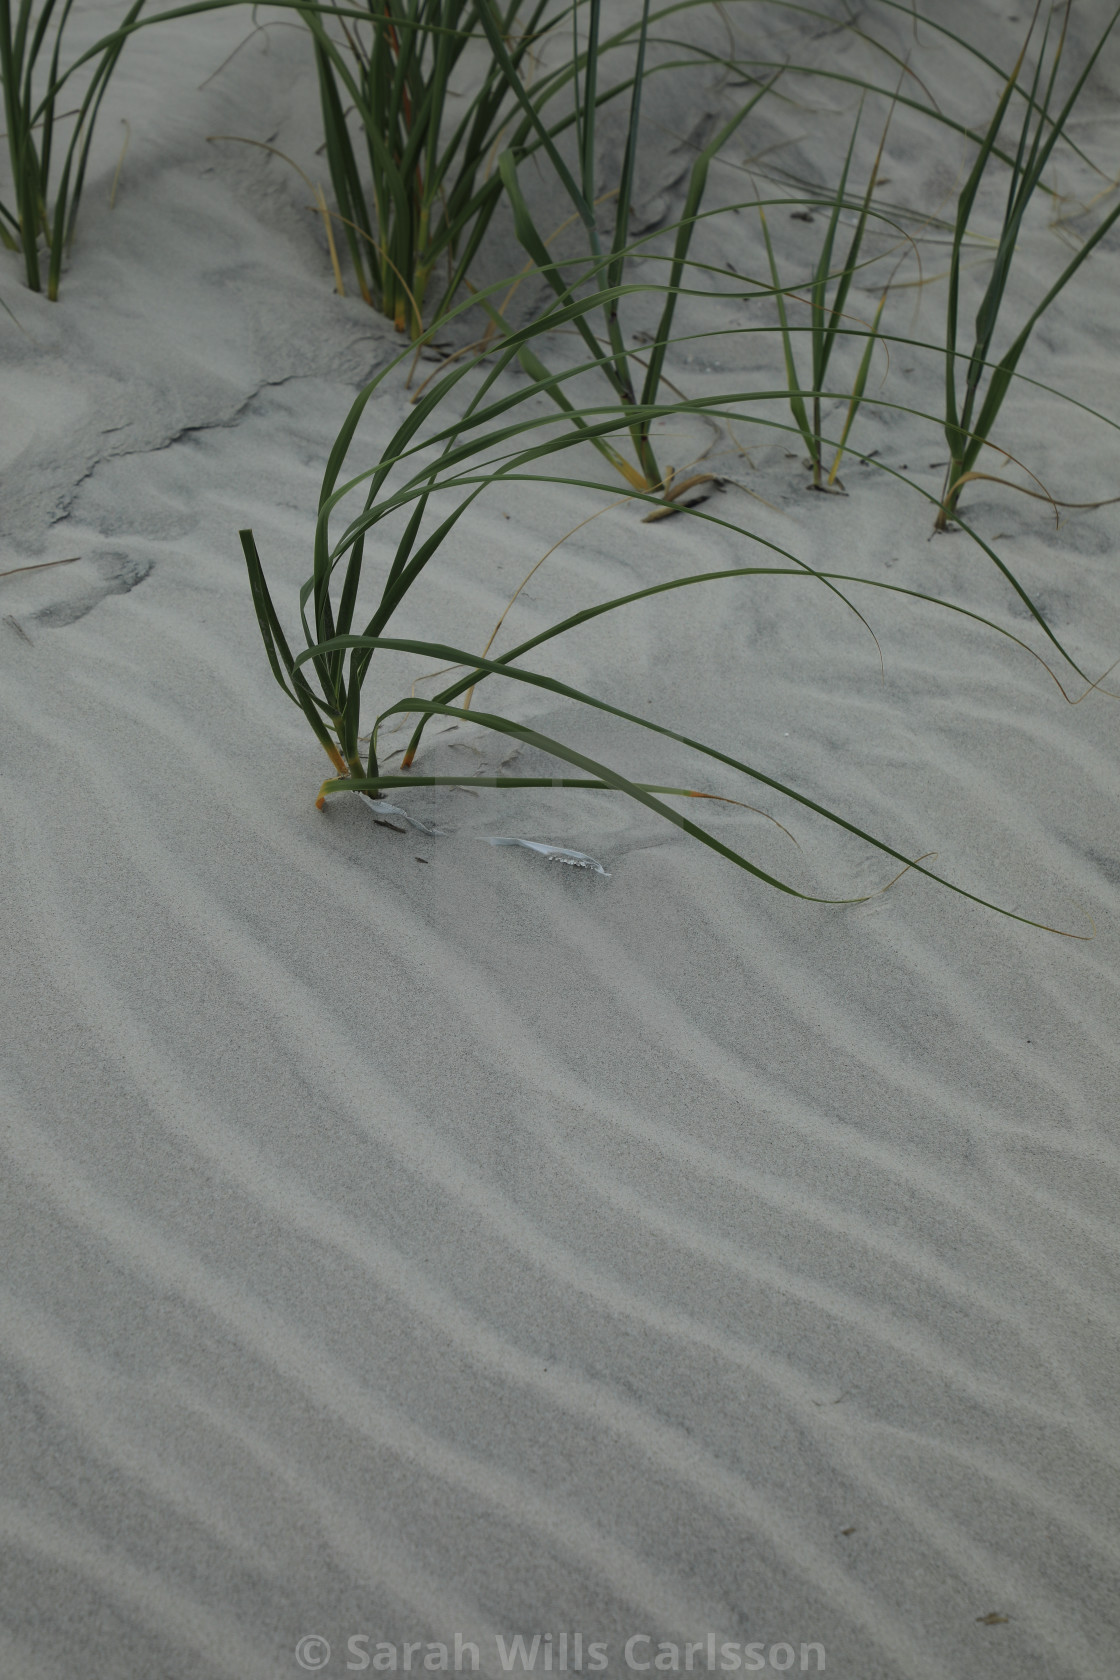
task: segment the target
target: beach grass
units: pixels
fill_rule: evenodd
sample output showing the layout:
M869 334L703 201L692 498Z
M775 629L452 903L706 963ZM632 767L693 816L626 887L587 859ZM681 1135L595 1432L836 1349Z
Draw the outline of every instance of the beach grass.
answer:
M144 0L134 0L120 27L91 51L66 64L63 45L74 0L16 0L0 0L0 63L12 203L0 202L0 242L22 255L26 283L33 292L45 289L52 300L57 300L63 258L74 232L97 114L124 45L141 14ZM60 112L59 101L74 71L92 61L86 88L75 109ZM67 139L62 125L73 122Z
M480 6L470 0L371 0L366 17L334 16L325 8L302 6L299 11L313 38L328 164L343 231L362 295L392 319L399 331L420 332L432 273L440 270L442 292L433 313L456 293L478 250L501 192L501 180L488 168L510 111L507 81L493 62L485 65L465 96L455 81L463 56L480 34ZM519 79L550 0L510 0L494 23L508 47L513 72ZM360 167L354 127L364 143L366 171Z
M637 356L627 338L622 317L623 279L635 249L630 220L642 133L642 101L650 69L646 60L651 28L651 5L645 0L632 37L634 64L630 77L624 151L613 201L609 236L600 234L595 184L598 172L602 8L599 0L590 0L586 20L586 42L574 62L583 74L575 78L575 167L570 167L516 79L516 70L491 17L485 24L493 55L525 112L587 247L583 261L567 266L551 255L549 233L534 216L519 179L519 161L514 149L504 151L498 164L513 208L516 233L534 268L546 279L561 305L574 304L588 285L603 287L601 315L583 307L573 308L570 320L607 382L622 413L631 449L629 456L601 431L595 438L596 447L629 485L645 492L668 488L668 476L658 463L650 423L643 417L656 408L682 282L712 163L767 92L777 75L760 84L697 152L689 173L682 215L676 223L658 322L646 355ZM578 428L583 424L559 381L552 380L536 352L524 344L520 358L526 373L546 389ZM487 309L492 323L508 334L508 326L492 303ZM659 68L680 70L679 59Z
M608 36L601 0L546 13L546 1L388 0L376 9L295 3L311 37L337 213L363 293L420 346L470 311L488 324L481 345L429 380L374 463L355 472L348 462L364 410L401 360L380 371L358 397L329 456L319 503L312 572L299 597L304 646L292 652L251 532L241 534L259 624L274 676L305 716L336 771L321 795L429 783L412 769L426 723L484 683L538 688L671 740L817 813L908 868L931 870L759 768L519 663L534 648L601 614L633 609L664 590L779 576L828 590L858 615L856 593L881 588L972 619L1027 645L963 603L817 567L737 520L686 508L685 516L713 522L767 562L698 573L588 605L499 659L447 641L392 636L395 614L480 496L511 482L609 491L588 461L604 460L642 512L681 511L680 484L657 456L658 431L687 418L725 429L745 419L800 439L817 489L835 488L878 344L929 345L882 328L889 283L869 310L853 293L881 252L865 252L873 227L916 249L917 239L873 199L896 105L948 123L931 100L909 93L906 64L894 89L880 89L887 115L863 191L849 186L869 80L842 76L861 99L834 185L783 198L705 205L710 176L731 141L792 68L770 64L694 153L676 220L646 237L631 232L647 93L653 75L697 63L739 65L732 52L720 61L694 41L687 56L651 61L653 42L677 52L681 43L654 32L694 3L655 10L644 0L636 19ZM958 128L976 147L952 223L945 345L946 415L876 397L875 410L942 427L952 454L941 498L932 498L940 528L955 520L1025 603L1059 661L1091 682L991 543L961 519L957 502L991 433L1033 328L1120 215L1120 204L1103 216L1001 355L996 330L1025 217L1120 11L1106 25L1067 94L1056 96L1069 11L1038 29L1038 11L985 129ZM94 121L119 52L136 28L221 8L223 0L143 16L137 0L120 27L64 69L59 56L69 6L0 3L0 41L16 207L5 211L4 237L24 255L29 286L41 284L40 243L52 298L80 194ZM665 800L711 797L710 790L634 780L563 741L476 706L472 720L536 748L581 773L575 777L485 778L490 785L611 788L649 807L773 886L813 897L732 850ZM769 334L782 364L773 382L691 398L667 374L683 346L741 331ZM962 269L981 189L996 166L1009 170L1006 206L970 349L960 347ZM480 287L468 276L503 192L531 275L546 287L530 321L514 324L505 302L526 273ZM438 697L397 701L369 722L362 697L378 650L423 653L463 669ZM757 212L762 272L752 280L692 255L698 227L747 208ZM765 212L781 203L825 220L810 272L784 281ZM93 64L53 197L50 191L58 94L79 65ZM376 745L387 718L418 718L399 776L385 774ZM621 102L622 156L611 191L600 192L604 110ZM562 63L538 74L533 53L563 18L571 25L571 50ZM748 298L772 300L778 325L744 327L727 313ZM578 230L579 254L557 255L541 202ZM681 328L680 310L693 299L728 318L707 334ZM833 356L843 338L860 342L855 378L833 389ZM371 597L366 545L374 532L393 554ZM476 71L469 96L448 116L462 55L473 53ZM638 350L625 313L637 301L657 322ZM824 405L842 404L839 436L825 436ZM54 20L44 94L36 94L36 73ZM779 401L788 407L793 425L758 415ZM603 75L613 52L629 55L623 75ZM1015 101L1022 109L1010 148L1003 135ZM544 195L525 186L530 167L550 183ZM355 134L365 138L368 174L358 168ZM800 340L809 344L808 377L799 375ZM556 355L560 341L577 344L578 361ZM1036 31L1042 36L1029 77L1023 75ZM792 298L808 311L806 326L790 316Z
M603 229L600 144L602 8L590 0L565 73L573 101L570 118L551 125L526 88L494 11L477 11L495 71L522 120L521 144L502 150L497 168L529 270L548 289L531 320L514 325L503 300L526 276L473 290L465 303L446 295L439 322L448 323L474 307L489 323L482 342L425 382L405 419L371 464L355 472L349 461L366 407L401 360L376 374L355 402L327 462L315 531L313 569L298 597L304 645L292 651L251 530L240 533L259 625L274 676L305 716L336 771L320 789L319 804L333 794L472 781L413 769L428 720L465 713L481 683L542 691L673 742L854 834L896 863L964 892L917 860L761 768L675 730L658 716L641 717L522 663L533 650L604 614L633 611L667 590L738 585L763 576L830 591L866 623L854 597L875 588L983 625L1040 659L1069 698L1054 661L1096 688L996 548L957 514L956 499L1009 387L1031 328L1120 212L1106 216L1007 352L993 360L993 335L1022 218L1112 23L1058 110L1051 112L1065 23L1049 59L1046 31L1031 80L1020 82L1027 46L1004 81L997 110L984 131L960 130L977 147L951 230L950 330L944 347L881 328L889 281L868 313L852 296L859 275L884 254L864 251L872 227L912 253L921 237L873 202L894 109L900 103L947 121L901 90L881 90L887 112L865 188L853 195L850 183L867 82L834 186L791 197L704 206L709 174L728 143L785 72L774 66L694 155L678 219L649 241L630 232L654 19L648 0L624 40L633 56L629 76L610 90L627 96L621 163ZM482 495L511 484L561 484L574 496L613 489L591 466L598 456L622 481L622 499L663 515L674 492L654 446L660 429L688 418L726 430L746 419L804 443L816 489L834 488L878 343L942 352L951 371L963 357L956 336L962 260L980 182L998 161L1011 171L1008 208L981 309L963 405L949 375L950 419L876 396L877 419L906 416L932 431L943 426L955 452L941 499L886 464L880 468L915 491L943 524L950 510L1048 638L1047 658L991 617L934 593L819 568L734 518L685 509L728 534L758 562L696 573L586 605L499 657L442 639L393 635L393 619L429 566L454 550L453 533ZM612 789L656 812L771 886L803 898L816 896L761 867L667 801L713 797L712 790L642 781L497 709L469 713L475 724L533 747L576 775L474 777L479 786ZM666 376L667 365L684 350L738 332L776 338L786 380L690 399ZM363 698L378 652L422 654L458 672L433 698L402 697L368 718ZM751 280L691 254L698 225L747 208L758 214L765 273ZM783 281L765 215L778 204L825 220L823 236L809 275L794 285ZM537 169L544 167L584 246L577 257L559 257L521 179L530 149ZM379 763L378 740L387 725L415 717L413 734L397 773ZM725 316L715 330L682 332L677 314L690 298ZM841 339L860 343L855 380L834 390L829 375ZM753 297L774 302L777 327L732 323L732 308ZM658 322L638 353L623 314L638 301ZM1013 97L1023 104L1015 150L1001 150L1001 130ZM824 405L841 403L839 436L824 435ZM809 378L799 378L797 342L809 342ZM792 295L809 311L806 326L794 322L787 306ZM560 340L577 344L578 361L555 361ZM370 593L369 543L383 556ZM787 404L793 424L771 418L776 402ZM422 342L432 336L416 309L414 323ZM640 284L631 273L638 254L647 263ZM599 381L600 400L587 401L588 380Z
M1015 68L1007 79L957 203L950 264L945 339L945 435L950 455L936 524L944 531L955 516L962 489L975 474L976 462L990 438L1022 354L1040 320L1120 216L1120 202L1102 217L1032 310L1008 347L994 360L993 348L1025 216L1058 142L1063 140L1081 92L1120 16L1115 10L1056 113L1052 114L1071 10L1069 0L1065 6L1047 14L1011 158L1004 210L991 271L976 314L970 351L961 351L961 282L964 249L978 195L997 158L997 145L1037 28L1041 7L1037 5ZM959 364L967 358L962 392Z
M298 594L304 645L294 652L277 611L252 531L240 533L258 622L274 677L307 720L335 769L320 790L319 803L340 792L375 795L407 786L559 787L618 792L652 811L771 887L800 898L821 899L738 851L669 801L731 796L707 788L641 780L562 739L496 709L455 703L487 683L542 692L690 749L699 760L805 809L861 840L903 869L913 869L993 909L1003 908L964 889L809 795L717 745L689 737L658 716L640 716L523 663L533 650L604 614L638 611L641 603L682 589L742 586L762 577L829 591L865 622L852 597L873 588L982 624L1022 648L1028 645L1001 625L959 603L875 579L819 569L735 519L700 510L686 511L756 552L758 562L686 575L585 605L496 658L443 639L393 634L393 620L430 565L450 562L456 529L482 495L510 485L561 485L576 495L612 488L592 473L587 445L699 413L722 425L743 417L760 393L726 393L721 399L572 407L555 414L541 407L555 381L577 381L610 357L609 349L542 382L509 381L524 346L581 312L593 316L643 288L615 285L573 302L559 298L543 318L510 333L497 349L450 367L412 408L372 465L355 473L348 462L366 406L402 360L377 374L357 398L331 453L321 489L312 572ZM527 776L430 775L412 769L425 726L432 718L468 716L478 726L552 757L563 774ZM407 694L367 715L363 702L379 652L418 655L458 670L451 683L430 699ZM414 732L398 772L379 763L379 738L387 725L414 717ZM655 492L627 486L622 495L645 509L661 505ZM821 902L856 902L863 893Z
M843 450L863 399L887 294L884 288L870 325L847 407L841 440L826 478L822 429L822 394L828 387L828 371L833 351L846 326L852 324L847 313L850 288L859 269L861 250L872 208L872 202L889 126L889 117L862 198L853 202L848 199L848 181L860 123L857 113L835 194L828 200L803 200L797 213L808 219L821 210L827 217L817 262L808 285L793 288L809 310L810 371L808 384L803 386L798 373L794 336L790 327L786 289L782 283L763 203L757 206L778 317L791 412L807 452L814 489L834 489ZM840 270L833 271L833 257L841 215L846 210L856 218Z

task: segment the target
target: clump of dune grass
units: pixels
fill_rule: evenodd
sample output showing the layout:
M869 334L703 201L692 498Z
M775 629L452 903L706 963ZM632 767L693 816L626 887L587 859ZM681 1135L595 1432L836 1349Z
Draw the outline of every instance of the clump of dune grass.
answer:
M453 302L480 249L503 191L512 184L518 199L518 229L524 230L526 213L516 186L516 168L543 151L552 170L559 162L557 142L575 127L583 191L573 201L580 213L593 190L589 184L597 112L632 88L639 102L649 6L640 21L603 34L600 0L555 4L553 0L366 0L366 9L299 2L297 10L313 36L328 165L346 241L362 295L413 336ZM547 42L577 25L584 10L590 18L586 42L549 70L542 59ZM607 72L612 55L629 45L638 53L638 73L612 81ZM618 200L630 203L624 181Z
M550 254L550 233L533 215L519 177L521 161L514 147L503 151L498 167L513 209L516 234L535 268L549 284L612 391L621 412L633 455L629 459L605 431L596 433L595 446L628 483L641 490L664 488L668 480L657 460L649 415L656 409L684 275L712 163L766 93L770 83L760 84L698 152L690 171L682 215L677 222L665 283L660 289L661 313L646 354L639 357L627 342L619 303L626 293L622 283L635 248L629 225L641 144L643 94L650 71L647 61L651 29L651 0L644 0L639 20L626 38L633 52L623 158L613 199L610 234L600 235L595 187L600 137L601 0L590 0L586 15L586 42L573 61L575 166L570 168L518 79L516 69L492 15L480 14L496 63L517 100L586 244L586 260L566 265ZM521 343L520 360L524 369L565 411L578 431L582 425L577 410L529 344ZM599 312L586 307L586 287L603 288ZM487 308L492 323L508 333L507 324L492 303ZM680 59L661 67L679 71ZM703 62L698 52L683 62ZM669 6L660 16L686 9Z
M642 717L532 667L532 653L604 614L634 613L659 596L683 589L743 588L760 579L781 579L785 587L822 589L857 613L852 593L876 588L987 626L1019 647L1027 645L1004 628L960 605L882 581L819 570L733 518L690 510L685 516L703 520L754 552L751 563L676 578L582 605L561 620L496 656L454 642L394 633L392 622L432 564L454 565L455 532L481 496L510 485L562 484L574 491L619 491L588 471L595 458L585 447L686 416L703 415L725 425L749 411L758 394L750 390L709 399L548 409L553 384L579 380L611 353L596 347L595 359L534 382L507 378L539 336L584 314L595 316L643 288L611 284L574 301L558 298L544 319L510 332L487 356L458 361L424 392L371 465L355 471L349 460L364 412L394 368L380 370L354 403L328 460L320 495L311 573L298 593L303 645L293 652L251 530L240 533L258 622L274 678L303 714L334 768L317 796L320 807L333 794L352 792L381 797L390 789L447 785L508 789L538 787L613 791L647 808L767 885L796 897L840 904L857 898L822 900L730 846L672 802L734 797L708 789L640 779L506 713L501 695L511 684L626 723L645 738L687 746L701 765L715 766L852 834L905 870L910 868L990 908L999 909L794 787L716 745L685 736L665 716ZM555 760L560 775L438 776L413 768L429 720L464 717L496 735L534 748ZM457 672L436 696L378 697L367 714L381 653L420 655ZM405 719L415 719L414 732L398 772L388 771L379 760L381 734ZM622 497L655 509L657 494L628 484ZM477 702L484 684L490 705Z
M690 509L686 514L730 534L758 562L693 574L588 604L502 654L422 637L393 635L393 620L432 564L453 564L454 533L480 497L503 485L543 483L618 493L594 474L594 449L623 480L622 500L663 513L665 481L652 444L659 427L697 417L725 428L745 419L803 439L822 480L825 445L836 451L831 478L861 402L880 322L853 324L849 291L860 266L879 160L861 198L847 193L854 133L835 193L790 201L828 210L825 237L808 286L809 326L790 325L768 236L762 238L769 279L749 281L689 255L697 223L715 214L701 206L708 173L722 146L774 84L757 80L751 96L696 156L680 219L663 233L662 282L634 283L629 266L638 246L629 231L650 23L648 3L629 39L636 60L629 90L625 151L607 235L600 234L596 198L599 7L588 7L585 46L574 52L574 164L521 90L499 30L487 27L491 50L529 125L526 136L551 174L587 244L583 257L564 263L552 254L549 232L535 220L519 179L525 156L510 147L498 165L532 276L546 281L551 295L532 321L515 328L504 315L498 285L475 294L493 332L478 354L461 357L428 381L374 463L356 471L349 463L363 412L393 368L382 370L356 400L327 463L316 522L312 571L298 595L304 646L292 651L251 530L241 535L260 630L275 679L304 715L334 767L317 800L350 791L377 797L404 786L570 787L621 794L654 812L772 887L805 899L815 896L735 850L677 807L680 801L731 797L708 790L643 780L507 715L500 696L510 683L622 721L643 735L688 746L698 760L814 813L902 865L1004 913L796 788L715 745L686 737L660 716L642 717L531 667L532 652L602 615L635 612L661 594L688 588L743 588L762 578L828 591L866 624L854 596L872 588L981 624L1042 660L1029 643L964 605L882 580L820 570L733 518ZM779 340L788 384L689 398L665 377L667 362L683 341L674 332L678 305L690 294L714 303L764 295L779 302ZM568 774L543 776L434 776L414 767L430 719L466 716L483 728L541 751ZM437 695L373 700L382 653L422 655L457 673ZM996 550L961 522L1031 613L1055 655L1094 688ZM865 339L856 384L845 393L827 389L832 350L845 335ZM626 343L621 312L641 295L659 322L643 359ZM397 772L379 759L382 733L414 718L413 734ZM578 342L579 363L549 368L542 356L545 339L558 333ZM838 440L822 434L822 404L846 396L847 415ZM796 377L793 337L803 330L810 337L812 380L805 389ZM940 417L877 397L879 418L893 410L937 427ZM837 227L843 212L854 216L854 233L836 267ZM1009 80L1035 114L1044 108L1035 89L1019 89L1015 72ZM790 405L793 426L765 414L777 400ZM599 378L603 401L587 402L588 376ZM1015 159L997 151L998 129L987 148L1014 168ZM903 478L929 507L939 500ZM770 330L729 324L714 333ZM897 333L890 342L931 348ZM897 90L886 98L920 106ZM484 684L490 704L475 702Z
M42 291L45 273L47 296L57 300L63 257L73 235L97 114L124 43L140 15L145 0L134 0L120 27L100 45L69 64L64 63L64 40L74 0L16 0L0 0L0 79L3 85L5 126L13 196L11 204L0 203L0 242L22 255L27 287ZM86 90L74 110L58 109L72 73L92 59L93 67ZM68 141L58 132L67 120L74 122Z
M1023 352L1039 321L1120 216L1119 203L1099 223L1043 295L1004 353L994 360L993 346L1025 215L1090 74L1120 16L1115 10L1056 114L1052 114L1057 79L1067 35L1071 0L1066 0L1054 40L1054 13L1048 13L1029 88L1020 88L1019 80L1039 19L1037 6L1018 60L1003 89L958 200L951 254L945 349L946 437L950 455L936 526L943 531L955 516L962 489L974 475L975 463L989 439ZM962 258L977 195L998 158L997 145L1015 93L1023 99L1023 111L1010 161L1005 207L992 268L977 313L961 392L958 365L967 354L960 348L960 305Z
M500 194L501 182L489 166L510 112L506 77L485 60L466 94L455 82L466 52L481 37L480 11L491 9L488 0L370 0L365 12L301 5L300 14L312 35L320 91L327 161L351 260L363 296L393 320L399 330L420 331L432 272L440 272L441 295L434 312L456 291L479 248ZM550 0L507 0L503 8L494 7L494 23L508 47L511 70L519 79ZM366 168L358 163L364 148Z
M817 210L826 212L826 225L815 267L807 287L794 287L795 295L809 310L810 371L807 386L800 381L787 304L787 289L782 285L763 203L759 203L759 216L779 322L785 370L789 385L789 407L808 455L814 489L835 489L843 450L863 400L887 294L885 289L870 323L866 323L866 340L846 410L842 434L826 479L822 427L822 394L827 388L828 370L837 341L854 326L848 312L849 291L860 266L860 256L887 134L885 128L862 199L851 203L847 196L849 175L860 122L857 114L835 193L829 198L803 200L798 214L808 221ZM857 216L839 272L833 271L833 257L841 214L846 210Z

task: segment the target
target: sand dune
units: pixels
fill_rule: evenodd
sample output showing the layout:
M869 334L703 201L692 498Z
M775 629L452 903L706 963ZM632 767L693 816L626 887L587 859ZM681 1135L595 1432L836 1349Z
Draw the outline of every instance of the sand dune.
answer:
M2 280L28 338L0 327L5 369L5 566L80 555L76 563L2 579L3 1032L3 1669L40 1680L243 1680L297 1673L297 1641L320 1635L336 1674L389 1641L413 1666L458 1634L496 1675L514 1634L601 1643L612 1678L658 1645L756 1647L855 1680L1106 1680L1117 1672L1118 1332L1118 754L1114 701L1069 706L1029 654L932 610L861 598L884 652L835 600L781 580L724 584L580 630L539 666L761 765L979 895L1091 941L1036 932L912 876L846 909L781 897L610 794L419 789L399 801L439 835L381 827L352 795L314 810L323 757L273 683L260 647L235 531L251 523L287 610L306 571L321 467L357 385L397 347L360 301L334 297L303 187L250 148L206 146L210 132L274 133L285 151L314 154L314 92L298 35L276 30L197 91L248 27L229 16L139 40L113 91L64 299L54 307ZM719 506L817 564L947 592L1026 634L1014 597L964 538L928 543L930 515L899 483L852 464L847 500L805 496L799 463L762 439L747 481L768 506L728 484ZM795 834L729 805L708 819L715 833L808 891L847 897L884 886L891 863L796 807L538 692L491 701L639 773L755 800ZM486 501L405 615L409 631L481 645L529 565L606 497L556 487ZM1057 534L1043 509L989 485L971 504L1091 671L1120 652L1114 508L1069 515ZM683 518L648 527L619 506L556 551L515 607L517 635L641 580L736 563L732 536ZM1093 262L1029 369L1100 403L1115 366L1110 253ZM1024 438L1072 501L1116 493L1110 434L1031 399L1018 413ZM419 770L493 775L510 749L468 723L431 736ZM610 879L482 842L495 834L552 840L600 859ZM903 421L881 432L889 463L935 461L939 444ZM700 390L765 352L754 340L684 372ZM125 113L137 132L115 212L103 211ZM408 400L398 380L373 405L371 448ZM386 659L386 700L428 669L401 654ZM898 196L922 197L925 165L903 142ZM935 364L897 379L935 408ZM968 7L979 36L1006 43L996 10ZM919 327L935 337L941 303L931 291Z

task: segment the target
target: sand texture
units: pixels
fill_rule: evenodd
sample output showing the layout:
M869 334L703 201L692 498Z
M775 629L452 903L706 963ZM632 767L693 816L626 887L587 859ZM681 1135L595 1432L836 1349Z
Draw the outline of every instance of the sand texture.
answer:
M307 188L275 157L207 135L269 139L325 181L313 74L301 33L273 27L213 74L252 26L241 10L142 35L124 57L101 120L75 250L56 306L24 290L15 257L3 258L3 377L0 570L79 555L74 564L0 578L2 1118L0 1673L35 1680L269 1680L297 1673L296 1641L321 1635L343 1674L351 1636L396 1643L477 1642L484 1674L502 1673L498 1638L565 1633L605 1645L610 1680L666 1641L771 1646L819 1641L842 1680L1112 1680L1120 1670L1117 1191L1120 1186L1120 748L1114 699L1068 704L1032 655L951 614L866 590L858 599L879 641L825 588L776 579L717 584L655 601L551 643L536 667L758 765L980 896L1090 941L1037 932L913 876L847 908L782 897L632 802L605 792L420 790L393 797L428 828L384 825L351 794L314 809L326 760L267 669L235 533L251 524L288 623L306 572L325 456L359 386L400 348L389 325L333 284ZM705 505L810 562L954 598L1045 649L1016 595L964 534L930 540L933 507L901 480L847 457L844 498L808 495L796 436L746 427L714 447L727 484ZM891 861L768 790L541 691L509 687L486 702L640 776L749 801L705 810L711 832L809 894L874 894L896 871ZM1116 507L1063 515L993 484L972 486L968 517L1032 591L1083 668L1097 676L1120 654ZM516 485L481 499L402 612L399 631L480 648L530 565L609 494ZM597 599L759 552L724 528L614 506L566 541L518 597L500 646ZM1118 239L1110 237L1037 333L1023 371L1107 412L1116 410ZM1118 494L1116 432L1031 387L1007 409L1006 446L1068 502ZM832 82L761 113L728 154L739 163L781 141L783 168L832 178L857 95ZM738 92L715 73L665 96L643 168L642 216L678 215L693 103L729 111ZM783 383L777 340L745 333L677 352L671 376L692 394ZM873 5L864 19L971 121L985 117L994 85L909 21ZM908 206L943 206L971 153L899 117L887 193ZM549 760L469 724L432 727L418 772L552 774ZM946 448L936 426L869 405L858 445L936 495ZM755 48L862 65L860 40L824 32L838 5L810 18L757 9ZM954 0L937 12L1008 63L1027 21ZM882 397L939 412L940 363L896 348ZM900 295L893 330L937 341L945 303L933 244L923 286ZM1120 46L1093 79L1083 130L1113 169ZM762 273L757 219L714 223L696 254ZM1018 317L1062 234L1040 202L1007 307ZM357 453L370 462L408 405L403 372L390 375L368 412ZM485 839L551 840L598 859L606 876ZM820 229L773 213L782 259L793 271ZM384 659L384 704L433 668L403 653ZM500 215L482 272L513 273L524 259ZM712 172L715 201L753 190L730 169ZM1105 13L1074 7L1079 52ZM109 213L124 116L133 138ZM77 20L91 40L113 11L95 6ZM1070 202L1092 192L1069 164Z

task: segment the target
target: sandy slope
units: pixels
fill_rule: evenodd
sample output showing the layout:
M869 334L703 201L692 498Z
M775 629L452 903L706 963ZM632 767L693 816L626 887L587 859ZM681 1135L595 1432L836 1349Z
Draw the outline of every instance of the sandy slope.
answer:
M305 570L319 473L355 387L394 347L358 301L333 297L301 185L255 151L206 148L206 133L239 131L312 157L315 106L298 35L277 30L197 92L246 27L229 17L140 41L121 70L62 303L52 308L3 279L30 340L3 325L5 565L80 553L77 565L2 579L3 968L3 1671L40 1680L248 1680L296 1673L296 1640L321 1634L345 1673L347 1639L478 1642L485 1672L501 1672L496 1637L582 1631L623 1675L627 1637L703 1642L823 1643L829 1672L855 1680L1104 1680L1117 1672L1117 1106L1118 764L1114 702L1067 706L1035 660L944 615L861 596L884 650L825 593L777 581L698 591L582 631L539 667L727 747L1017 912L1097 937L1078 944L1007 921L915 878L847 910L780 898L673 830L603 794L418 792L405 802L444 835L391 832L351 799L313 810L323 760L264 664L234 533L251 522L288 609ZM929 513L904 486L851 463L847 501L810 497L784 439L756 435L740 480L714 506L816 563L946 592L1024 632L1011 595L964 537L928 543ZM529 564L606 496L514 489L483 504L404 616L411 630L481 645ZM1057 535L1038 507L991 488L970 506L1091 671L1120 653L1113 509L1070 517ZM561 547L517 603L517 634L646 579L734 563L743 543L691 520L648 527L619 507ZM802 852L759 816L725 807L712 830L809 891L852 895L884 884L889 862L775 799ZM1107 405L1117 354L1111 254L1100 258L1040 337L1029 371ZM1037 472L1074 500L1116 492L1111 435L1033 397L1016 409L1016 438ZM764 802L724 773L521 693L496 703L631 770ZM866 417L861 443L935 490L941 439L882 413ZM961 158L931 158L901 124L893 192L932 206ZM774 348L747 336L675 370L696 391L769 365ZM468 725L432 737L425 764L452 773L495 772L504 751ZM562 840L602 859L610 880L481 843L495 833ZM894 396L936 406L938 370L896 357ZM103 212L123 113L135 131L116 211ZM396 379L370 415L371 446L404 408ZM1011 56L1001 16L968 7L976 35ZM741 222L722 254L757 264L756 231ZM386 698L427 669L403 658L386 674ZM984 84L961 76L953 96L981 110ZM941 299L930 289L917 330L936 334Z

